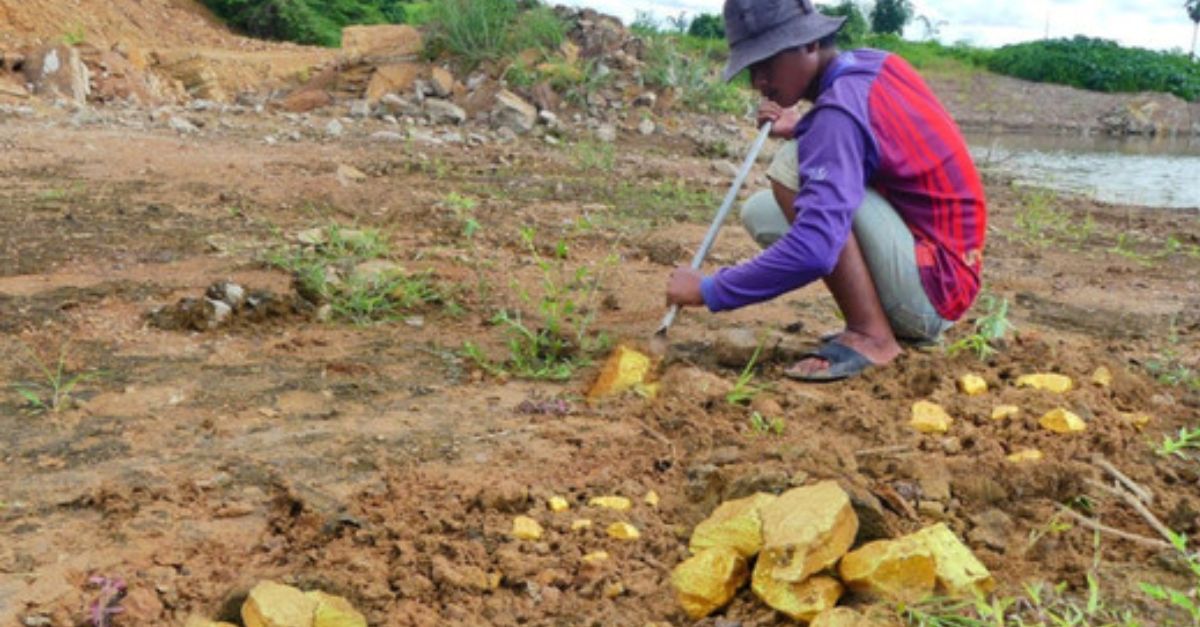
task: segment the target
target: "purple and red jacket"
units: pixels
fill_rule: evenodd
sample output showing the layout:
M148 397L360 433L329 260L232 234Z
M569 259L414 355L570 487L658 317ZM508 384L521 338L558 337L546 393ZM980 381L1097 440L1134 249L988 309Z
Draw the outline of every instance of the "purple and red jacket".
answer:
M916 261L925 291L943 319L955 321L969 309L979 292L987 217L983 186L959 129L917 72L899 56L869 48L841 53L822 74L819 94L812 109L801 119L796 128L801 186L795 201L796 218L789 232L755 259L704 278L701 287L706 306L713 311L733 309L772 298L830 274L851 231L854 213L863 201L866 188L873 188L895 208L914 236Z

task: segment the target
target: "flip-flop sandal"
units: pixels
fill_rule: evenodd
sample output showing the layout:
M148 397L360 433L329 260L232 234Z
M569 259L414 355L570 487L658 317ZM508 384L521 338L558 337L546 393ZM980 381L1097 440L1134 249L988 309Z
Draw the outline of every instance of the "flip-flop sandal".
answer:
M899 343L908 347L920 349L934 347L939 344L939 340L908 338L897 337L896 340ZM819 342L823 344L831 342L837 339L844 332L833 332L820 336Z
M824 343L817 351L803 354L799 356L801 361L807 358L820 358L828 362L828 366L823 370L809 374L796 373L789 370L783 372L784 376L795 380L807 382L834 382L858 375L873 364L867 357L855 350L835 340Z

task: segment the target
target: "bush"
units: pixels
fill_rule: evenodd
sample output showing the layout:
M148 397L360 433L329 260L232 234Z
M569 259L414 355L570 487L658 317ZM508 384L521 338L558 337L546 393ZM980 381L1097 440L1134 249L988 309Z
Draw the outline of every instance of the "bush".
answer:
M847 18L837 36L837 43L840 48L845 49L856 47L860 44L867 33L867 21L859 7L851 0L843 0L840 4L833 6L820 5L816 8L826 15Z
M752 96L743 87L746 81L740 77L728 85L721 80L720 70L729 53L723 41L665 34L646 34L647 44L641 81L648 86L661 89L674 89L684 107L701 112L743 114L749 111L753 103Z
M691 36L704 39L723 39L725 36L725 29L723 17L719 15L706 13L698 16L691 22L687 33Z
M1200 65L1190 61L1186 55L1158 52L1137 48L1124 48L1112 41L1078 36L1072 39L1057 39L1003 46L991 54L986 66L993 71L1032 81L1064 84L1095 91L1114 92L1156 91L1171 93L1189 101L1200 99Z
M486 59L501 59L527 48L555 49L560 45L565 37L566 26L549 8L539 4L523 13L515 0L433 0L428 13L429 40L428 49L433 56L448 54L460 60L469 71Z
M354 24L400 23L405 21L407 0L202 0L206 6L233 28L255 37L335 47L340 45L342 27Z

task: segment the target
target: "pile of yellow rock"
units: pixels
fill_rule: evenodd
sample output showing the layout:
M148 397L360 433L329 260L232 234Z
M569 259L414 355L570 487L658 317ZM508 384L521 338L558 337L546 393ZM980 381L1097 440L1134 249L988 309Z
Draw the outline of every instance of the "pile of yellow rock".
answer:
M766 604L791 618L820 626L855 624L853 613L844 608L834 609L846 588L890 601L911 603L933 595L936 589L947 596L966 597L988 593L995 585L989 572L947 526L938 524L901 538L871 542L851 551L859 522L846 492L833 481L793 489L779 496L760 494L724 503L694 529L689 546L692 556L675 568L670 579L680 605L691 618L701 619L727 604L748 580L755 595ZM752 574L748 564L757 557Z
M316 590L305 592L293 587L270 581L262 581L252 589L241 609L241 617L245 627L367 627L366 619L346 599ZM235 627L229 623L211 621L193 616L184 627Z

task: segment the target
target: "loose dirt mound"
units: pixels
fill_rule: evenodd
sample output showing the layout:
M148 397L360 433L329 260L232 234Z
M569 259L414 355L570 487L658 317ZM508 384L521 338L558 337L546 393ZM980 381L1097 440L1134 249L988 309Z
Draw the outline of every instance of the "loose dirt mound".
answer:
M236 36L198 2L187 0L80 0L76 2L65 2L61 0L2 0L0 4L0 47L55 42L68 35L79 36L97 45L109 45L120 42L146 47L218 47L240 49L264 49L276 46Z

